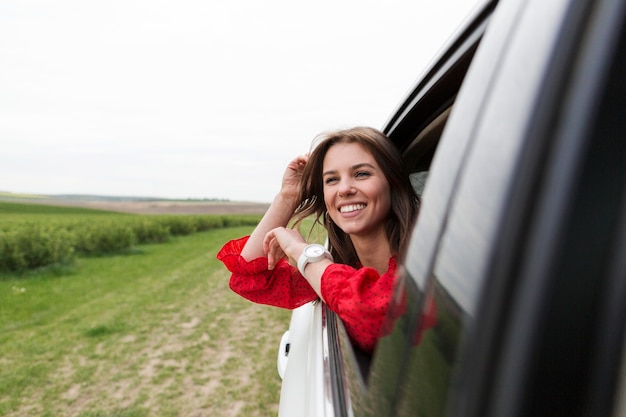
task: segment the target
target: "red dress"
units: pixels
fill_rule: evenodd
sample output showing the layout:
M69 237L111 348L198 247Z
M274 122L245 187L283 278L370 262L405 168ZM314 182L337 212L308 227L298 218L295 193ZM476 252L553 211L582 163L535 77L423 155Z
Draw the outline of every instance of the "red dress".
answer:
M322 295L329 308L341 318L348 334L357 346L367 352L372 352L381 329L392 295L397 270L396 257L390 258L387 272L381 275L373 268L365 267L357 269L341 264L332 264L325 269L321 279L321 289ZM318 296L303 276L285 260L281 259L273 270L267 270L267 257L261 257L247 262L240 254L249 237L245 237L227 242L216 256L232 274L229 285L234 292L253 302L291 309L318 299Z

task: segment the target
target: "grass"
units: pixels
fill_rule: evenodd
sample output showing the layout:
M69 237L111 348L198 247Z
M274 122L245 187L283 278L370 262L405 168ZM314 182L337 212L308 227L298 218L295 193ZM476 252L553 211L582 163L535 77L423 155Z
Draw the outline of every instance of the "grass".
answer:
M173 239L166 243L137 246L133 251L98 257L77 258L72 266L48 268L19 275L2 274L0 278L0 416L75 416L79 417L200 416L259 416L276 415L281 382L276 371L276 352L280 336L287 329L290 311L253 304L232 293L228 287L228 273L214 256L225 241L249 233L251 226L213 230Z

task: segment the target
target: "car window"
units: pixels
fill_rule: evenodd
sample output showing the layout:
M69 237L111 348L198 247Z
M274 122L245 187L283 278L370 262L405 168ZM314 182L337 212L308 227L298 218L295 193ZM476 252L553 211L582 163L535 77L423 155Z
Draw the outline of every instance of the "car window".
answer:
M427 303L426 315L421 309L425 296L424 289L419 287L415 279L399 271L398 276L403 280L397 284L394 296L373 355L365 353L352 343L338 317L329 310L325 313L338 324L335 326L336 336L328 336L334 339L329 345L338 344L343 367L347 377L345 383L348 387L348 393L340 398L352 397L351 405L356 415L388 415L398 397L397 384L399 376L404 374L405 354L421 342L424 331L434 326L436 313L433 309L436 303L432 293ZM420 127L405 144L402 154L409 173L410 181L420 200L428 183L429 169L435 155L438 143L450 114L456 91L437 97L442 102L434 105L426 123L421 119L418 123ZM439 376L449 373L452 366L452 358L455 351L456 335L460 330L459 317L456 317L444 326L444 335L447 352L445 363L438 361L432 362L436 367L431 372ZM441 344L428 336L423 341L430 350L438 348L433 344ZM455 84L460 86L464 72L458 73L459 66L455 66ZM475 44L465 58L468 62L475 49ZM446 380L442 380L441 393L444 391ZM433 398L432 392L420 398ZM416 112L423 119L424 113ZM436 414L440 414L443 410L436 410ZM441 404L442 400L431 402ZM406 117L405 123L412 118ZM463 67L467 70L467 62ZM411 368L411 374L416 375Z
M434 291L430 296L425 317L420 308L423 304L424 292L409 275L399 274L404 277L403 282L398 284L374 356L369 355L355 347L351 342L342 325L337 326L338 338L346 374L353 407L356 415L387 415L395 401L397 377L404 371L403 356L407 347L414 347L421 343L424 331L435 324ZM428 182L429 167L450 112L449 104L422 129L415 136L406 148L403 155L410 171L410 180L420 199ZM459 317L447 319L442 335L424 337L423 342L430 352L438 348L434 345L443 343L449 353L444 361L430 361L435 367L431 372L439 376L449 373L459 325ZM411 370L411 374L418 375L424 372ZM369 380L374 380L375 384L369 384ZM437 410L436 414L440 414L441 410ZM431 393L426 397L432 397Z
M402 280L398 284L374 354L370 356L352 346L343 328L339 329L346 371L349 375L348 382L353 399L352 406L356 415L387 415L391 409L396 407L398 378L402 375L412 378L418 375L433 375L432 384L404 384L404 386L417 386L425 389L424 395L411 395L407 398L430 398L427 404L403 404L410 410L424 410L425 415L440 415L444 410L428 408L445 401L434 398L445 394L461 327L462 312L459 308L451 309L456 313L437 318L436 305L456 305L455 301L441 288L426 290L418 287L417 281L407 274L399 273ZM402 153L410 172L411 183L421 199L428 182L429 167L435 154L438 142L450 114L451 106L449 101L446 106L438 108L439 113L431 117L431 122L418 132ZM422 345L425 353L424 361L411 361L411 369L405 369L407 353Z

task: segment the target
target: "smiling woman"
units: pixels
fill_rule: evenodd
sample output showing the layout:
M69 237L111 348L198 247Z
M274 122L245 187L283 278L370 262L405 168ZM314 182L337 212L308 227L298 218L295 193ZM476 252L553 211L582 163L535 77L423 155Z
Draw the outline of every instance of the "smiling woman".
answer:
M373 158L359 143L341 143L330 148L325 157L324 166L331 169L324 173L324 201L330 217L340 230L351 236L351 241L355 247L364 247L371 241L378 241L385 233L383 221L390 209L390 197L391 193L388 182ZM388 249L382 256L388 259L391 254Z
M357 127L324 135L309 155L297 157L289 164L284 174L280 192L251 236L228 242L217 255L232 273L230 284L232 290L254 302L292 309L318 299L322 300L341 317L354 344L366 353L372 351L391 297L396 274L398 254L403 253L409 230L417 214L418 200L397 151L380 131L366 127ZM328 231L328 251L318 251L311 255L311 247L297 229L286 227L293 221L294 227L311 216Z

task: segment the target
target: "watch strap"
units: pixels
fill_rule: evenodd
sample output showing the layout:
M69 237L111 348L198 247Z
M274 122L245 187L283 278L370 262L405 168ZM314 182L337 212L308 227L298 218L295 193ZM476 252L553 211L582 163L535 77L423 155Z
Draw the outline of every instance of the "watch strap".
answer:
M333 261L332 255L326 248L321 245L317 244L312 245L319 246L325 250L322 256L318 258L312 258L306 255L307 249L311 245L307 245L304 249L302 253L299 257L297 263L297 267L300 273L304 276L304 272L306 267L309 263L318 262L324 259L328 259Z

